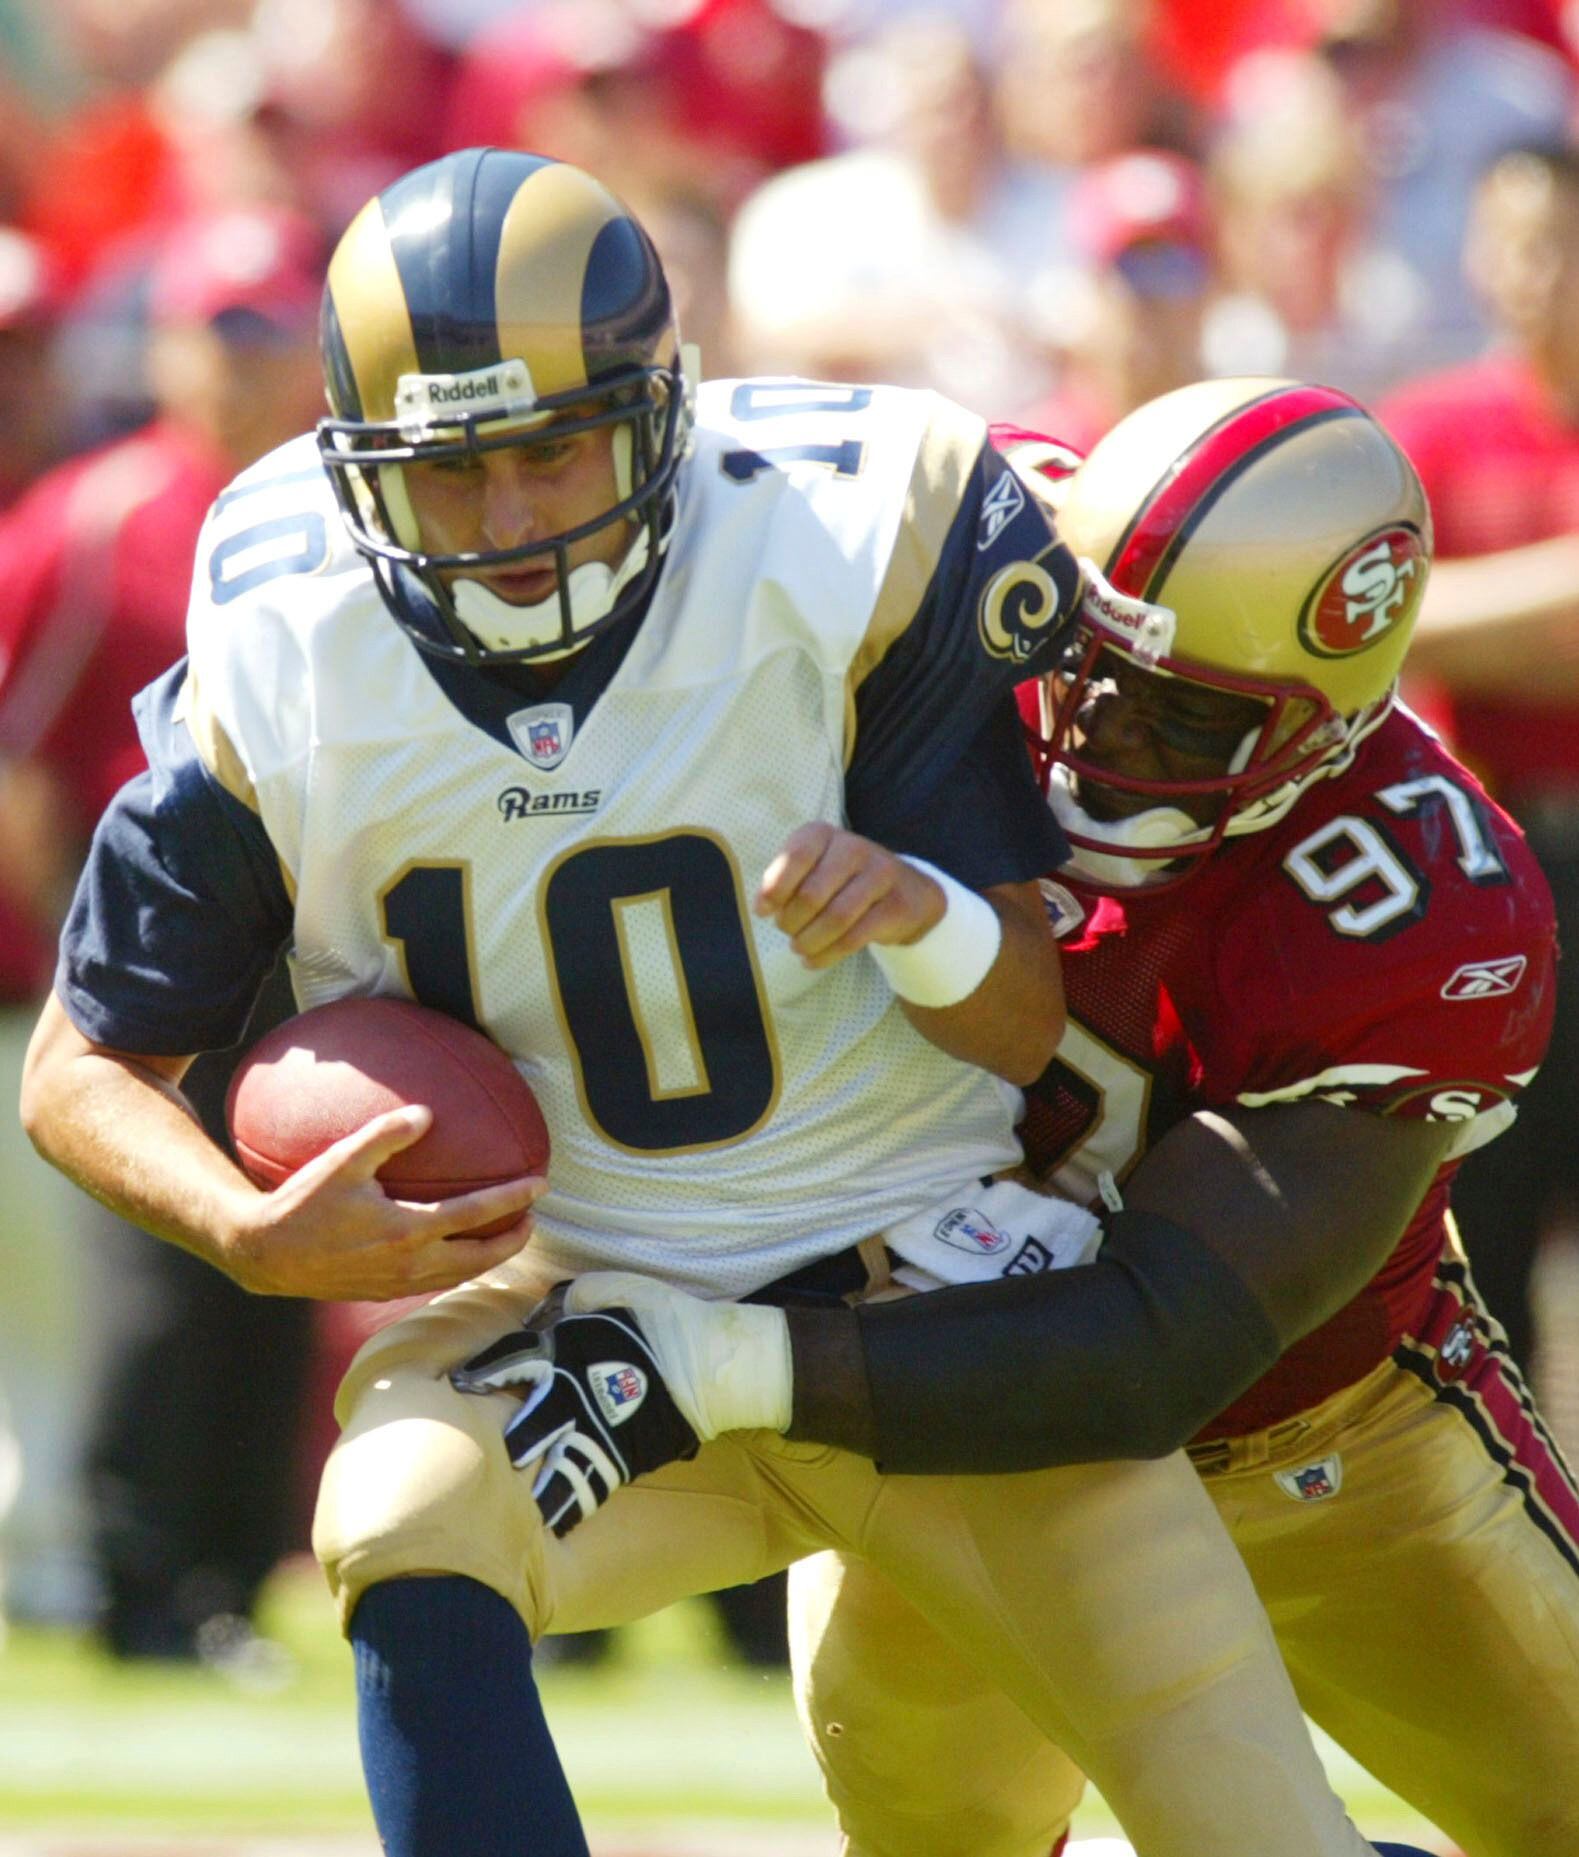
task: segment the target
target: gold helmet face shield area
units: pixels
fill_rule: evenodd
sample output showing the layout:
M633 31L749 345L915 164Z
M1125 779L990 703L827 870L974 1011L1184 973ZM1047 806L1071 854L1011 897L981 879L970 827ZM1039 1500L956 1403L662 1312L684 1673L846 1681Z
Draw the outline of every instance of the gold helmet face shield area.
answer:
M541 157L499 150L467 150L416 169L368 203L346 231L329 269L320 334L331 416L319 423L319 450L354 542L371 563L386 604L424 652L468 663L508 663L563 656L641 606L659 571L674 518L676 477L687 448L691 408L667 284L648 237L612 194L582 171ZM444 553L423 539L407 470L604 431L609 432L613 499L553 533L531 535L515 546ZM520 568L552 570L553 594L538 607L514 607L471 575Z
M1042 722L1050 799L1074 848L1073 870L1101 888L1154 888L1182 880L1228 837L1264 829L1283 817L1313 782L1345 769L1390 708L1429 566L1431 531L1423 490L1400 448L1356 402L1335 391L1284 380L1205 381L1150 402L1110 431L1062 488L1059 528L1086 568L1084 613L1060 668L1042 686Z

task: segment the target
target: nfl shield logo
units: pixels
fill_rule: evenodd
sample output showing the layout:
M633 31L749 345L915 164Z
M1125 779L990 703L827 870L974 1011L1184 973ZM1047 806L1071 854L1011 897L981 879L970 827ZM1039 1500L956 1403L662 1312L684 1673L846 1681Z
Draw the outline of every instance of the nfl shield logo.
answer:
M1082 925L1086 916L1086 910L1073 894L1063 885L1048 879L1039 879L1038 886L1055 938L1062 939L1072 933Z
M1436 1364L1436 1373L1439 1381L1445 1383L1460 1378L1475 1360L1477 1349L1477 1338L1473 1321L1462 1316L1451 1328L1440 1344Z
M634 1415L644 1400L648 1388L647 1377L640 1368L631 1363L608 1361L594 1364L588 1370L589 1383L599 1409L610 1426L618 1426Z
M1278 1471L1274 1473L1275 1479L1284 1492L1296 1501L1310 1502L1328 1499L1336 1495L1341 1487L1342 1479L1341 1457L1336 1453L1320 1461L1292 1471Z
M518 749L532 766L545 771L557 767L568 753L574 735L574 713L567 703L549 703L513 713L508 719L507 726Z

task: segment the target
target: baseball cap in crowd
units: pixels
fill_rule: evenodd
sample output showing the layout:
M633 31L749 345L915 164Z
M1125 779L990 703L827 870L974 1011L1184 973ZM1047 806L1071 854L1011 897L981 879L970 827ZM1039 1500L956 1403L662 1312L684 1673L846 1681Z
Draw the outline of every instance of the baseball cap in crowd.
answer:
M1203 287L1210 270L1211 234L1205 183L1198 166L1184 157L1165 150L1135 150L1085 169L1070 190L1067 223L1068 237L1078 257L1096 268L1117 268L1141 294L1170 295Z
M176 224L163 240L153 262L149 292L149 316L157 323L203 323L239 339L294 337L315 325L323 283L326 245L317 227L307 218L280 208L259 206L195 215Z
M45 249L31 237L11 226L0 226L0 331L38 328L51 321L59 305L58 279Z

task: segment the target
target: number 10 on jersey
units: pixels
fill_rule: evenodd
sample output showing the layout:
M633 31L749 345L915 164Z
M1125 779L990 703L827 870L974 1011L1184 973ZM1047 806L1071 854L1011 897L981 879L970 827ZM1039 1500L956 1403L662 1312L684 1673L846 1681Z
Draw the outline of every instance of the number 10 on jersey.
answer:
M586 1118L611 1144L638 1153L689 1151L732 1143L753 1132L770 1114L780 1089L778 1057L736 863L723 842L703 832L681 832L641 839L596 841L571 848L549 867L538 890L537 927L543 939L549 983ZM452 863L411 864L380 894L383 937L398 947L408 985L417 1000L488 1030L480 1012L468 871Z

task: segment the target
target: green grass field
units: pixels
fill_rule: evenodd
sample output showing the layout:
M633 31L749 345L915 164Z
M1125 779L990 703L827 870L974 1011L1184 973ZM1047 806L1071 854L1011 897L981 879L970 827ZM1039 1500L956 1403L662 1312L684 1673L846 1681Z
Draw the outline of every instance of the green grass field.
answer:
M349 1664L315 1571L293 1565L271 1584L265 1623L300 1662L295 1681L272 1696L242 1693L211 1673L177 1668L117 1667L69 1634L14 1630L0 1658L0 1857L263 1857L311 1851L324 1857L377 1857L357 1768ZM680 1607L624 1634L614 1663L594 1670L546 1669L542 1689L598 1857L828 1857L835 1843L813 1763L800 1741L785 1680L729 1664L705 1608ZM1444 1842L1339 1756L1333 1774L1362 1830L1445 1850ZM1095 1800L1080 1812L1077 1838L1114 1838L1112 1817Z

